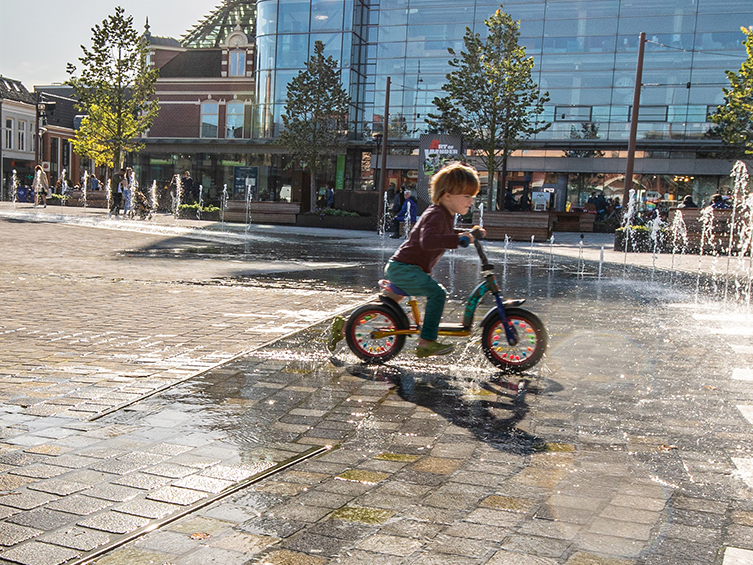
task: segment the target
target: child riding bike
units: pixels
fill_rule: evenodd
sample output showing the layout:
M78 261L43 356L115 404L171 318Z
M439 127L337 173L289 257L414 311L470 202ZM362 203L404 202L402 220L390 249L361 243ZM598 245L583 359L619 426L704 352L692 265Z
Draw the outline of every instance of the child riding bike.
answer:
M385 275L388 280L407 294L427 297L426 308L420 335L415 352L418 358L448 354L454 350L454 345L437 341L439 327L446 299L446 289L431 277L431 272L447 249L457 249L463 237L467 243L474 241L471 232L454 229L454 216L467 214L480 188L480 183L477 172L471 167L455 162L437 172L430 181L430 192L432 204L422 215L411 231L409 237L392 256L385 268ZM343 337L344 317L338 316L333 322L329 345L331 350Z

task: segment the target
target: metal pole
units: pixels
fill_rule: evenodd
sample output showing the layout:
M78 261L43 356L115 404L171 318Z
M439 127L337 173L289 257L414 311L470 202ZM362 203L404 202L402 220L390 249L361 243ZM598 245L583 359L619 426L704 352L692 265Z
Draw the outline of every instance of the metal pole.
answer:
M629 197L629 192L632 187L638 120L643 66L644 50L646 39L646 32L641 32L639 36L639 44L637 65L632 108L626 171L624 184L623 199L622 201L623 209L626 211Z
M377 204L378 210L378 225L381 226L383 221L384 209L383 203L385 194L387 189L387 159L389 115L389 105L391 78L387 76L384 117L383 120L383 130L382 149L380 173L379 184L379 199Z

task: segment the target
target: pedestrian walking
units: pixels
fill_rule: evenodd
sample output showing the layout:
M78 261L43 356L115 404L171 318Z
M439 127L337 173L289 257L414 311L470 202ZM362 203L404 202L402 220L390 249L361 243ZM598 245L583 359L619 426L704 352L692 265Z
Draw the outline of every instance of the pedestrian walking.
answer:
M35 174L32 186L34 190L34 207L38 206L40 196L42 199L43 205L46 209L47 204L46 201L49 185L46 173L40 165L35 166Z

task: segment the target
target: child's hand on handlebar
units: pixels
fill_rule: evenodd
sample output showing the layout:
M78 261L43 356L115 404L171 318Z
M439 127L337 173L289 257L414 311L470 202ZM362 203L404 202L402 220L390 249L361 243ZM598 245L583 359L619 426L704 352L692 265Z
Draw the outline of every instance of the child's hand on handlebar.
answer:
M485 238L486 236L486 230L482 227L478 225L475 225L473 229L471 231L472 234L476 233L476 237L479 237L479 233L480 234L480 238Z

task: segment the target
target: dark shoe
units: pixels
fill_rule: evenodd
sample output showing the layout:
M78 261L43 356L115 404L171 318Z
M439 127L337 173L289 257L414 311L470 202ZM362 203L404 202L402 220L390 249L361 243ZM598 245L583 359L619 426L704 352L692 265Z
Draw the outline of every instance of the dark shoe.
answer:
M330 332L328 343L328 349L332 352L335 348L338 342L344 338L343 331L342 331L345 324L345 318L342 316L336 316L333 320Z
M416 347L416 356L419 358L424 358L437 355L445 355L451 353L454 349L454 345L433 341L426 347Z

